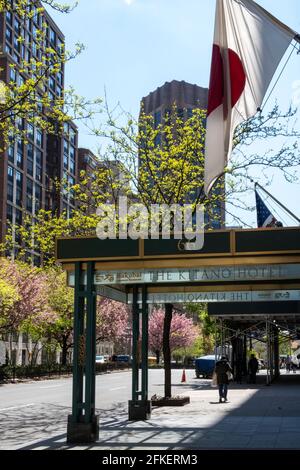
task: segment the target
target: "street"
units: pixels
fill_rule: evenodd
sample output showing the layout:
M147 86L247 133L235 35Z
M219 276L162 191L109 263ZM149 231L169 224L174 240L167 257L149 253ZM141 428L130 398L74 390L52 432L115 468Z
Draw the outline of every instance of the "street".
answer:
M298 399L300 391L300 374L287 374L283 371L279 382L268 387L265 384L265 371L259 371L257 384L231 384L229 388L229 403L219 405L217 389L211 387L209 380L195 379L194 370L186 370L187 382L181 383L182 370L172 370L173 395L189 395L191 403L183 407L155 407L152 411L151 419L147 421L129 422L127 402L131 395L131 371L99 375L96 386L97 396L96 405L100 420L100 435L99 442L88 445L66 445L67 417L71 410L71 378L3 385L0 386L0 432L1 438L0 449L91 449L95 450L114 449L192 449L215 448L300 448L300 404ZM155 394L163 396L163 370L149 370L149 397Z
M71 406L72 394L72 382L71 378L61 378L12 384L0 385L0 412L4 412L12 408L16 410L30 406L36 407L41 404L56 404L62 406ZM126 403L131 397L131 371L128 371L97 375L96 380L96 407L102 409L109 409L116 403ZM163 387L164 379L162 370L151 370L149 374L149 396L156 394L163 394ZM174 394L183 392L178 387L182 388L181 379L182 369L172 370L172 376L174 388ZM186 375L191 379L195 376L194 369L186 370Z

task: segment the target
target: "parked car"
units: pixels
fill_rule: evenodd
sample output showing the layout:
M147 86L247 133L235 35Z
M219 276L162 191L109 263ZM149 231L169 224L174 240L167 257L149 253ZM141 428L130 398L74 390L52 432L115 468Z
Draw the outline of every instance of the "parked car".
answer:
M128 355L116 355L116 362L118 362L131 363L132 361L132 357Z
M208 356L203 356L195 359L195 368L196 378L200 378L201 375L204 378L211 378L215 367L215 355L206 355Z
M96 363L105 363L105 359L103 355L96 355Z

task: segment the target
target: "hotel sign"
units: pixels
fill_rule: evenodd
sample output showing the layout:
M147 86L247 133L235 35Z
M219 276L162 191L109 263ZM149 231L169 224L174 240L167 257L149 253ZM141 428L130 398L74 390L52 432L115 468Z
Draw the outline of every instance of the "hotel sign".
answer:
M300 264L284 264L280 265L255 265L233 266L221 266L197 268L185 269L164 269L142 270L96 271L94 279L95 285L132 284L184 283L203 282L232 282L255 281L270 281L292 279L300 279Z
M227 282L260 281L271 281L293 279L300 280L300 264L282 264L280 265L253 265L231 266L221 266L197 268L185 269L163 269L141 270L96 271L94 277L94 283L97 287L99 285L134 284L152 284L189 283ZM69 278L68 282L70 286L74 286L74 273L69 273ZM85 274L82 283L86 283Z
M199 292L180 292L148 293L147 298L147 303L151 304L178 303L192 303L203 302L207 303L216 302L259 302L266 301L264 302L277 301L300 301L300 290L271 290L269 291L245 291ZM132 305L132 294L128 294L128 303ZM142 302L141 295L138 298L138 303Z

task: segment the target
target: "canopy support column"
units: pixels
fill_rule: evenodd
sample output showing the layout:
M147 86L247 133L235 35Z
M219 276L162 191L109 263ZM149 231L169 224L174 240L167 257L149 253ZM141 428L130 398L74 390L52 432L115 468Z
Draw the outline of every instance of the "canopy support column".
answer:
M148 400L148 315L147 292L147 286L143 284L141 294L141 307L139 303L139 291L138 286L134 286L133 293L132 316L132 339L133 337L132 352L133 359L132 362L132 398L128 404L128 410L129 420L145 420L151 418L151 401ZM141 390L139 387L139 367L141 364ZM140 314L141 318L141 341L139 340L140 332ZM139 347L141 343L141 353L140 355Z
M94 283L94 262L87 262L86 281L86 285L83 284L83 280L84 272L82 268L82 263L78 262L75 265L74 313L74 341L73 364L73 382L72 415L68 415L67 442L72 443L85 443L98 441L99 435L99 428L98 417L95 413L95 363L96 341L96 295ZM85 373L85 383L84 380L84 371Z

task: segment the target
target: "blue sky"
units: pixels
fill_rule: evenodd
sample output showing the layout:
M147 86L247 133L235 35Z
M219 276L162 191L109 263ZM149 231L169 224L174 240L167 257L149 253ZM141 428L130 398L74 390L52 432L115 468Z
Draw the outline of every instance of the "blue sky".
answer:
M66 36L67 49L71 49L77 41L84 43L87 49L74 61L67 65L66 82L73 85L79 94L90 97L103 96L106 89L109 102L112 106L119 101L128 112L138 115L140 99L167 81L177 79L208 87L215 8L215 0L80 0L77 8L68 16L50 12L53 17ZM276 99L283 108L297 98L297 90L300 86L300 55L294 54L272 96L270 106ZM300 33L300 0L260 0L257 2L292 28ZM280 176L275 174L269 190L300 216L299 200L300 196L299 186L286 184ZM95 152L98 142L80 127L80 146L90 147ZM256 217L251 213L249 221Z

